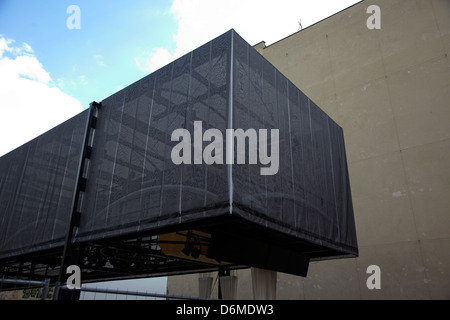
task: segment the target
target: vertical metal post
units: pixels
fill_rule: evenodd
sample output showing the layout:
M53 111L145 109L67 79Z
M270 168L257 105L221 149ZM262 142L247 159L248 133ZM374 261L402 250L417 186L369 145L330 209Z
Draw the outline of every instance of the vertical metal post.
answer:
M233 207L233 200L234 190L233 181L232 168L234 161L234 138L231 130L232 130L234 125L233 116L233 102L234 96L233 92L234 80L234 30L231 30L231 45L229 57L229 74L228 85L229 93L228 91L227 119L228 117L226 141L227 145L226 149L227 151L226 158L228 180L229 202L229 213L232 213Z
M49 291L50 279L46 278L48 279L45 279L45 282L42 292L41 300L46 300L47 296Z
M221 278L225 276L229 276L230 274L230 270L226 268L222 267L219 268L218 277L219 281L218 282L218 299L221 300L223 299L223 297L221 289Z
M60 281L57 281L55 284L54 292L53 296L53 300L59 300L59 294L61 285Z
M64 300L69 299L79 299L79 292L74 293L72 292L68 293L61 291L59 287L64 284L67 279L66 272L68 266L77 263L80 253L72 244L74 228L79 225L80 216L80 212L78 212L78 206L81 192L84 191L86 180L83 176L84 172L83 171L89 147L89 142L91 129L95 126L96 120L94 115L94 111L99 108L101 104L93 101L90 105L86 122L83 141L82 148L78 164L76 181L75 182L75 187L71 207L72 209L65 241L58 280L55 289L54 299Z

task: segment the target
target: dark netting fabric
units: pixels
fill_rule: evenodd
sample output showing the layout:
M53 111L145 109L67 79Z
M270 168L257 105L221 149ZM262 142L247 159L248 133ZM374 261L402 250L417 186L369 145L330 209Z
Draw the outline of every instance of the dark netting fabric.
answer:
M238 35L234 34L233 114L234 128L279 129L279 170L277 175L260 176L260 166L250 165L233 165L234 211L252 221L324 246L355 255L357 251L357 243L343 135L342 129L284 76Z
M171 159L172 148L179 142L171 141L171 135L174 130L181 128L189 130L193 136L194 121L202 121L204 129L213 128L225 131L227 123L227 109L229 81L228 77L231 37L231 33L227 33L155 72L103 101L99 114L87 188L82 211L86 217L78 230L77 241L97 239L102 237L146 230L213 216L227 211L229 206L228 182L225 165L175 165Z
M226 215L243 219L254 225L342 253L357 255L357 243L342 129L294 85L232 30L217 38L102 101L98 114L87 176L87 184L81 206L81 224L75 231L75 242L84 242L171 227ZM44 243L57 242L63 238L67 226L75 174L86 117L85 112L26 145L1 158L0 187L0 254ZM200 158L200 164L194 163L198 150L194 149L195 124L202 121L202 134L209 129L218 129L226 139L226 129L256 130L259 144L263 140L260 129L267 129L267 156L272 148L271 130L278 130L279 167L275 175L261 175L261 169L270 166L262 163L258 143L256 163L252 163L248 137L244 163L238 164L241 153L234 151L234 164L218 163L208 165ZM179 128L187 129L192 137L191 157L193 164L173 164L171 150L180 142L171 140L172 133ZM222 157L226 160L226 140ZM211 142L202 142L202 149Z
M71 211L71 207L86 124L87 110L0 158L0 258L27 253L62 245L67 231Z

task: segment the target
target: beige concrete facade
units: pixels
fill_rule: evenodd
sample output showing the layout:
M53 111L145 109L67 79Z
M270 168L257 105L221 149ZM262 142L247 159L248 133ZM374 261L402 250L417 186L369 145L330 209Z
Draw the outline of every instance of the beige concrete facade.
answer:
M312 262L306 279L278 273L277 299L450 299L450 26L450 0L365 0L329 18L266 47L261 43L254 47L339 124L344 128L360 255L355 259ZM168 277L168 294L194 295L198 290L198 275ZM239 299L252 299L250 270L237 271ZM366 283L369 276L366 272L369 265L378 265L381 270L381 290L368 290ZM378 5L381 10L381 30L368 30L366 23L370 16L365 9L370 5Z

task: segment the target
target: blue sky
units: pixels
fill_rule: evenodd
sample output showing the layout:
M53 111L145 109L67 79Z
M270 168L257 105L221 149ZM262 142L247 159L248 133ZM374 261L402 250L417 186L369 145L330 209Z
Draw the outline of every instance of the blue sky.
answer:
M170 2L165 0L151 1L98 1L74 0L68 1L0 0L0 32L5 38L14 39L16 43L24 42L31 46L37 59L50 74L55 86L79 100L86 108L92 100L101 100L116 92L118 88L127 86L146 74L137 68L133 58L151 51L153 47L165 47L173 49L174 44L172 36L176 31L176 22L170 12ZM65 11L71 3L80 7L81 29L68 30L66 20L72 16Z

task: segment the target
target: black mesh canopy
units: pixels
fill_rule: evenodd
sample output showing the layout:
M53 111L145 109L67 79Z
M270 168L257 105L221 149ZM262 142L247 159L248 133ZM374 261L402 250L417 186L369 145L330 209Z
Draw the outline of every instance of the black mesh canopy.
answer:
M87 112L85 111L33 140L14 150L0 158L0 258L11 257L26 253L63 245L71 210L71 202L75 189L75 184L85 127Z
M83 211L88 215L90 219L84 219L77 235L77 240L83 241L111 235L139 231L164 225L183 223L188 220L223 213L222 207L228 207L228 190L227 169L225 165L175 165L171 159L171 152L176 143L171 141L171 133L178 128L185 128L193 132L194 121L203 121L205 128L210 127L225 131L227 123L229 77L230 33L214 40L103 101L97 127L93 152L91 169Z
M88 164L85 168L86 185L78 207L81 214L80 224L75 228L73 242L78 245L98 243L103 245L147 236L197 230L203 235L206 248L201 255L219 264L225 261L232 265L254 266L305 276L310 259L358 255L358 250L342 129L316 105L234 31L226 33L102 101L98 111ZM71 213L70 200L76 187L76 170L81 150L87 115L86 111L0 159L0 259L62 245ZM182 138L174 139L174 131L189 133L190 145L174 155L187 160L181 164L174 161L173 155ZM205 160L205 156L211 155L216 161ZM162 244L157 249L165 250Z

